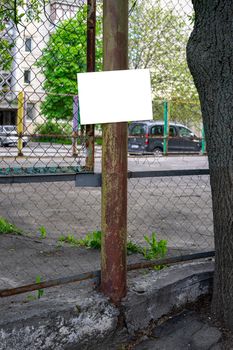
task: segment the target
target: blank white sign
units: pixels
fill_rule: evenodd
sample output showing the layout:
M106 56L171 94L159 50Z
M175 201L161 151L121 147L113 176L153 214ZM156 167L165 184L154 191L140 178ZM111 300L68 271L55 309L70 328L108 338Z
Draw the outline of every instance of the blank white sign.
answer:
M80 114L80 121L82 125L120 122L127 121L148 120L153 119L150 76L149 69L140 69L136 70L127 70L109 71L89 73L78 73L78 87Z

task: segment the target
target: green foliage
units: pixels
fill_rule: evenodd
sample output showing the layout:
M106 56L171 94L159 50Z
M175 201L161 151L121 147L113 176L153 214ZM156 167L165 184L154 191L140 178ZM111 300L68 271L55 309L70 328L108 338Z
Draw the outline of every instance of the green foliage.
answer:
M38 298L35 296L30 294L30 295L27 296L27 300L25 301L34 301Z
M201 110L199 101L179 100L174 99L172 100L167 100L169 107L169 121L179 122L193 128L194 126L197 131L200 127L201 123ZM163 100L153 100L153 112L154 120L164 120L164 113Z
M10 69L12 62L12 51L14 44L14 42L13 41L9 41L1 38L0 43L0 70L4 70L5 71ZM1 32L1 28L0 30Z
M143 252L142 246L141 248L138 244L133 243L132 241L128 241L127 244L127 253L130 254L140 253L141 255Z
M151 239L149 236L143 236L148 245L148 247L143 248L136 244L131 241L127 241L127 249L128 253L139 253L143 254L146 259L151 259L160 258L165 256L167 252L167 241L163 240L157 241L155 233L152 233ZM63 242L68 243L72 245L79 246L84 246L88 248L92 248L97 249L101 248L101 235L102 235L101 231L95 231L88 234L82 239L77 239L71 234L66 235L68 236L63 236L59 237L59 242Z
M58 240L60 242L68 243L69 244L75 246L80 246L79 240L74 237L74 235L70 234L66 235L68 236L62 235L60 236Z
M68 236L63 236L59 237L59 242L64 242L74 246L81 246L94 249L100 249L101 247L101 235L102 235L101 231L95 231L93 232L88 234L82 239L77 239L71 234L66 235ZM127 252L130 253L141 253L142 255L143 251L142 248L138 245L130 241L128 242L127 243Z
M22 24L23 21L27 21L27 22L32 20L37 21L39 21L40 17L40 13L41 14L44 7L48 2L49 1L41 0L1 0L0 5L0 23L6 19L7 19L16 25Z
M137 244L136 244L131 241L127 241L127 253L130 254L137 253L142 254L146 259L150 260L158 258L161 258L165 256L167 252L167 241L163 240L157 241L155 233L152 233L151 238L147 236L143 236L145 240L148 245L148 247L143 248ZM59 237L59 242L63 242L75 246L82 246L88 248L97 249L101 249L101 238L102 234L101 231L94 231L91 233L87 234L84 238L80 239L75 238L71 233L66 236L63 235Z
M35 134L39 134L41 136L36 136L35 135L34 140L38 142L49 142L67 144L71 144L72 130L72 126L68 123L56 122L49 120L44 123L40 125L38 125L35 131Z
M188 18L190 22L190 24L194 25L195 19L195 13L194 12L190 15L188 15Z
M41 70L45 77L45 81L43 87L48 94L41 105L41 111L48 119L63 120L71 120L73 112L73 95L77 94L77 73L81 72L85 72L87 67L86 62L86 44L87 26L86 22L87 14L87 5L79 9L74 18L60 22L57 27L55 32L51 34L46 47L42 52L41 58L37 61L37 65ZM97 35L96 46L96 71L100 70L102 66L102 41L100 37L101 28L99 19L97 20L96 37Z
M35 133L32 139L30 140L37 142L47 142L59 144L68 144L66 145L72 144L72 128L71 123L65 123L61 121L57 121L47 120L45 123L37 125L37 126L34 132ZM95 136L95 143L98 145L102 145L102 138L101 136L97 136L96 138ZM83 141L81 137L77 137L77 144L81 144L82 140Z
M185 18L176 14L174 10L161 4L160 1L146 1L138 0L131 13L129 20L129 62L130 68L151 68L151 79L154 103L154 119L158 119L157 113L159 112L160 120L162 115L161 105L157 104L156 100L163 98L170 100L191 100L198 101L198 97L196 89L186 61L186 45L188 40L189 32ZM174 120L183 121L187 115L190 120L196 119L201 120L200 114L196 115L187 113L183 117L183 107L177 105L178 108L174 109ZM185 109L188 109L186 105Z
M42 10L47 1L41 0L28 0L30 1L22 0L0 0L0 32L5 32L8 38L1 38L0 43L0 70L9 70L11 66L12 62L12 49L14 46L14 39L12 33L9 29L15 28L17 30L18 25L31 21L39 21Z
M45 227L43 226L42 225L39 229L40 237L41 239L45 239L47 236L47 232Z
M38 289L37 294L37 298L40 299L44 294L44 290L42 289ZM41 278L38 274L38 276L36 276L36 283L39 283L37 284L41 283Z
M22 230L21 230L14 225L10 223L4 218L0 217L0 234L10 234L8 233L20 234L18 235L22 234Z
M88 233L83 239L77 239L71 234L66 235L68 236L63 236L59 237L59 242L63 242L68 243L75 246L81 246L94 249L99 249L101 246L101 231L93 231L92 233Z
M95 144L101 146L102 146L102 137L96 137L95 140Z
M164 240L157 241L156 234L154 233L152 233L151 237L147 236L144 236L144 238L147 243L149 247L145 247L143 250L143 254L146 259L150 260L158 258L161 258L165 256L167 252L167 242L168 241Z
M80 245L89 248L100 249L101 247L101 231L94 231L91 233L87 234L84 238L79 240Z
M201 121L201 109L199 101L189 101L177 100L173 99L175 100L170 101L170 120L182 123L190 127L195 127L195 130L200 129Z

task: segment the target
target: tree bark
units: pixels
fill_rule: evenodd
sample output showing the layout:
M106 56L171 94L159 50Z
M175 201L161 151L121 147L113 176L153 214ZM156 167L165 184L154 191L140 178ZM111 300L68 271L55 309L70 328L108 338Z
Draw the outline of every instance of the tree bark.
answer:
M190 37L187 48L187 58L189 67L198 91L201 105L210 171L210 179L212 195L215 243L216 256L215 263L214 288L212 302L212 311L218 319L230 329L233 330L233 0L192 0L195 12L195 20L194 29Z

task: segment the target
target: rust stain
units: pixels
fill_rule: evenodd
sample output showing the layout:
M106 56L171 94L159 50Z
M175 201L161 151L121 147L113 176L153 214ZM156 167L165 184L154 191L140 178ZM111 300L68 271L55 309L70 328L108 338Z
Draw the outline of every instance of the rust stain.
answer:
M127 123L116 123L114 124L104 124L103 129L102 162L102 230L103 234L102 239L101 268L101 289L113 302L118 303L126 293L126 251L127 229ZM128 69L128 1L122 0L104 0L104 70L109 70Z

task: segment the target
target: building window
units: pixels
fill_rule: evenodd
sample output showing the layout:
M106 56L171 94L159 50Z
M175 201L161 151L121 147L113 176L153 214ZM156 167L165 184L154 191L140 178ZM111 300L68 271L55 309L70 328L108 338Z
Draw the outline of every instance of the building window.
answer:
M24 73L24 83L29 84L30 84L31 80L31 71L29 70L25 70Z
M63 9L57 9L56 12L56 19L59 20L63 19L64 13L63 14Z
M25 41L25 51L27 52L31 52L32 50L32 38L26 38Z
M30 103L27 103L26 116L27 120L32 121L34 120L35 116L35 111L34 104Z

